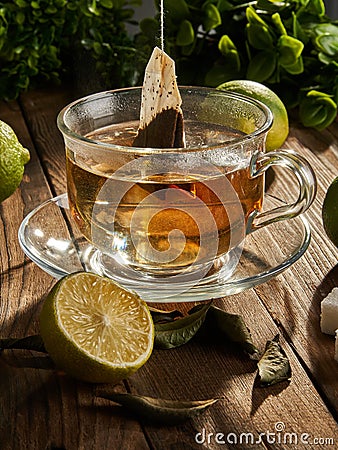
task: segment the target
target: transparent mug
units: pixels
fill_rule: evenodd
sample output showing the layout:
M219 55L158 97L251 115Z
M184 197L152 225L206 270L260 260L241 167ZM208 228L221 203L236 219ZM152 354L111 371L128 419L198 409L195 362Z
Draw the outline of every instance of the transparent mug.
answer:
M167 288L172 285L190 286L203 280L228 279L236 268L247 234L273 222L290 219L306 211L313 201L316 190L316 181L312 168L305 159L293 151L281 150L265 153L265 140L273 120L271 111L259 101L234 93L199 87L180 87L184 120L186 148L139 148L131 146L137 133L140 114L141 88L132 88L101 92L76 101L65 107L58 116L57 123L65 141L66 153L68 200L72 215L82 233L97 251L97 271L130 286L131 280L137 285L156 283ZM297 200L269 211L262 211L264 200L264 178L267 168L276 165L291 169L299 186L299 195Z

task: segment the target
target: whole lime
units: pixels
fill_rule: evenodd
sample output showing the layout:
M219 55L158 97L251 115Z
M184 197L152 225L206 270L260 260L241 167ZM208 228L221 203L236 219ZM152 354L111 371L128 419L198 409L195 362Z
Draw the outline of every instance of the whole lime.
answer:
M24 165L29 161L30 157L29 151L20 144L16 135L11 127L6 123L0 120L0 203L11 195L12 195L21 182L24 171Z
M217 87L217 89L230 91L245 95L260 101L266 105L271 111L273 115L273 124L267 135L266 144L266 150L269 151L277 149L282 146L289 134L289 124L287 111L282 101L274 91L261 83L250 80L232 80L224 83Z
M338 247L338 177L336 177L330 185L328 189L323 202L322 211L322 215L323 225L326 233L330 240Z

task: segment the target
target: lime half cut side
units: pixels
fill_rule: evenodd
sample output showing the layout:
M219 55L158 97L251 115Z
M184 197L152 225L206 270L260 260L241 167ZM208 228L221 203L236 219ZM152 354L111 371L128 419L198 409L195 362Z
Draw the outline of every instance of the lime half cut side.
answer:
M126 290L111 280L92 273L80 272L65 277L56 284L44 302L40 317L40 332L47 351L53 360L56 366L75 378L85 381L97 383L116 383L132 374L147 361L152 352L154 337L154 328L150 312L145 302L135 294Z

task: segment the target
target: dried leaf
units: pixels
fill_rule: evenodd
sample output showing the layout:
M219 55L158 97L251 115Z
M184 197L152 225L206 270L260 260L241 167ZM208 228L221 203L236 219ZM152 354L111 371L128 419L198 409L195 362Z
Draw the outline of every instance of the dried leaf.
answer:
M240 315L229 313L213 305L212 305L208 311L205 326L217 333L226 339L236 344L253 358L258 354L258 349L253 343L250 332L243 319Z
M113 401L125 407L131 412L144 419L152 422L162 423L168 425L173 425L183 422L196 416L218 401L220 399L211 399L200 401L175 401L155 398L144 396L133 395L128 393L104 392L97 390L97 396Z
M31 350L40 352L47 353L42 339L40 335L32 335L22 338L10 338L0 339L0 351L8 349L14 349Z
M165 323L159 323L155 324L155 347L165 349L174 348L182 345L189 341L197 332L199 330L205 319L206 314L212 302L196 306L188 315L180 319Z
M279 335L276 335L275 338L270 341L267 341L264 354L258 362L258 366L260 382L261 386L269 386L277 383L282 381L289 380L291 376L291 367L288 359L284 351L279 343Z
M178 317L182 317L183 315L180 311L176 310L169 310L171 311L162 310L152 307L148 307L151 313L154 324L159 323L161 323L170 322L174 320Z

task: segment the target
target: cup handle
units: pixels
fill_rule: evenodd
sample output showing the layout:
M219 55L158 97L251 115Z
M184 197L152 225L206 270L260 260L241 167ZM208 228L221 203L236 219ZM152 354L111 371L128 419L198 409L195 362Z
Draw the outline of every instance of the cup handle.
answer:
M258 153L253 156L250 163L250 177L256 177L263 174L269 167L277 165L291 170L297 178L299 186L299 196L296 202L284 205L265 212L254 211L249 217L247 225L247 234L271 223L295 217L307 210L315 198L317 185L315 175L313 170L309 163L301 156L292 150L279 150L266 153Z

